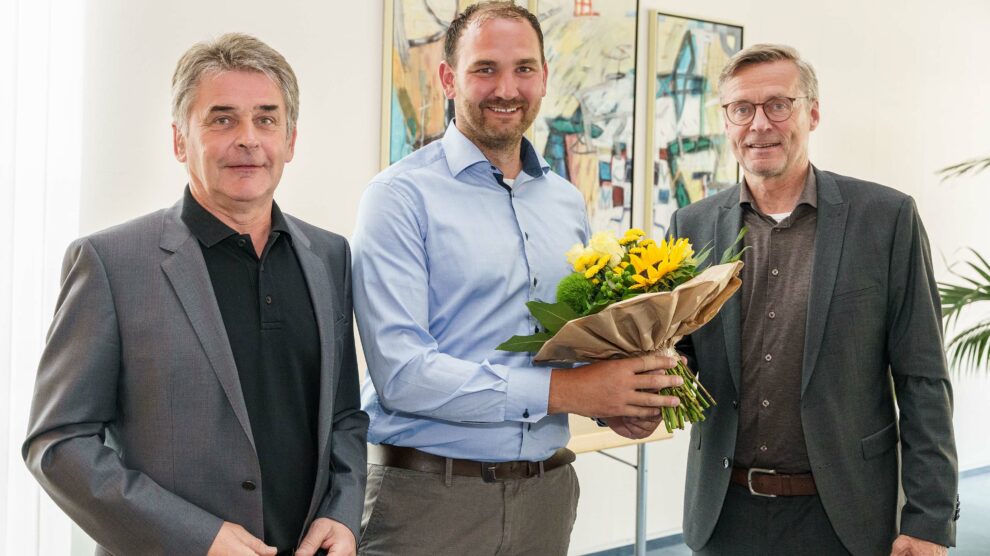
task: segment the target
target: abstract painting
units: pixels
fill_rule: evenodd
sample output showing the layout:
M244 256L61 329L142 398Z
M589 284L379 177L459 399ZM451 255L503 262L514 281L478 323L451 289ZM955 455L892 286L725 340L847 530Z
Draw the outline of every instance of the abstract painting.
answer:
M584 196L593 230L611 228L620 232L631 225L635 83L637 0L517 0L540 17L549 69L548 92L536 121L528 134L538 152L546 158L552 169L573 183ZM385 7L381 166L387 166L426 144L439 139L454 116L454 103L445 98L436 72L443 55L443 37L451 19L476 0L386 0Z
M677 209L733 185L738 181L737 166L725 137L717 84L719 75L729 58L742 48L743 27L653 12L650 16L650 49L648 53L651 81L648 85L647 150L651 159L646 169L647 183L652 185L652 191L646 200L645 222L652 223L652 237L664 237L672 213Z
M555 172L565 177L579 189L585 199L592 230L614 229L620 234L631 225L633 186L633 155L637 14L638 0L539 0L535 6L545 37L545 48L549 70L548 94L543 101L540 116L534 125L534 144Z

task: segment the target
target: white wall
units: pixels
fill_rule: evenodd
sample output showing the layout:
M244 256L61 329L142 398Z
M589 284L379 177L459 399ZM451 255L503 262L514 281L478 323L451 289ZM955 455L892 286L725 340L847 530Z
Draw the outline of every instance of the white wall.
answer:
M294 67L302 84L302 105L296 158L286 169L277 197L286 211L349 236L362 187L378 169L382 5L378 2L286 2L173 0L167 3L90 0L87 13L86 76L81 233L87 233L175 202L185 181L183 169L170 155L169 81L177 58L191 43L232 30L251 32L281 51ZM814 6L739 0L641 0L640 49L645 52L648 9L745 25L745 43L782 42L796 46L815 65L822 83L822 124L812 137L812 159L819 167L895 186L917 198L937 257L957 258L959 247L972 246L990 253L984 204L990 201L990 173L940 185L934 171L953 162L990 152L990 78L985 70L985 53L990 52L990 37L983 28L990 19L990 4L980 0L946 0L937 7L931 2L836 0ZM596 454L587 454L576 463L583 489L571 552L582 553L632 542L635 474L623 465ZM686 440L684 435L648 448L651 464L648 532L651 537L680 530ZM962 468L990 465L982 422L989 420L990 379L966 377L956 379L956 424ZM640 80L639 114L645 114L645 80ZM615 452L629 460L635 457L632 449ZM637 144L643 145L644 126L638 125Z

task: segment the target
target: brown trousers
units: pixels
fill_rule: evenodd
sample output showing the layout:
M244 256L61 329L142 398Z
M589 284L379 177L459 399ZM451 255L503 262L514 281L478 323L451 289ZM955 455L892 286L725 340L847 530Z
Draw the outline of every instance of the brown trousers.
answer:
M362 556L430 556L445 555L468 556L537 555L541 556L566 555L575 518L579 489L577 477L571 465L563 466L536 477L485 483L481 478L452 476L450 486L446 486L443 475L369 464L366 497L358 554Z

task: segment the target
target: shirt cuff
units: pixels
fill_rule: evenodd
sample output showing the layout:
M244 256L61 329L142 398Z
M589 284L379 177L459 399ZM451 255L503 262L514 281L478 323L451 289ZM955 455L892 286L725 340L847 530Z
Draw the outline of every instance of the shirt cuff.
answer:
M510 367L508 377L508 385L504 419L507 421L538 422L547 415L550 381L552 369L541 367Z

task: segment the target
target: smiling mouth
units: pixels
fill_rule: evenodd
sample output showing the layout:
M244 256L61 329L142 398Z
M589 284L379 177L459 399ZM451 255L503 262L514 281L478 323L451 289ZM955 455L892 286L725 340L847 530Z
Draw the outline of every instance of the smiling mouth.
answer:
M522 108L518 107L509 108L489 106L488 105L487 109L500 114L511 114L518 111Z
M764 149L769 148L776 147L780 145L780 143L752 143L747 145L748 148L755 149Z

